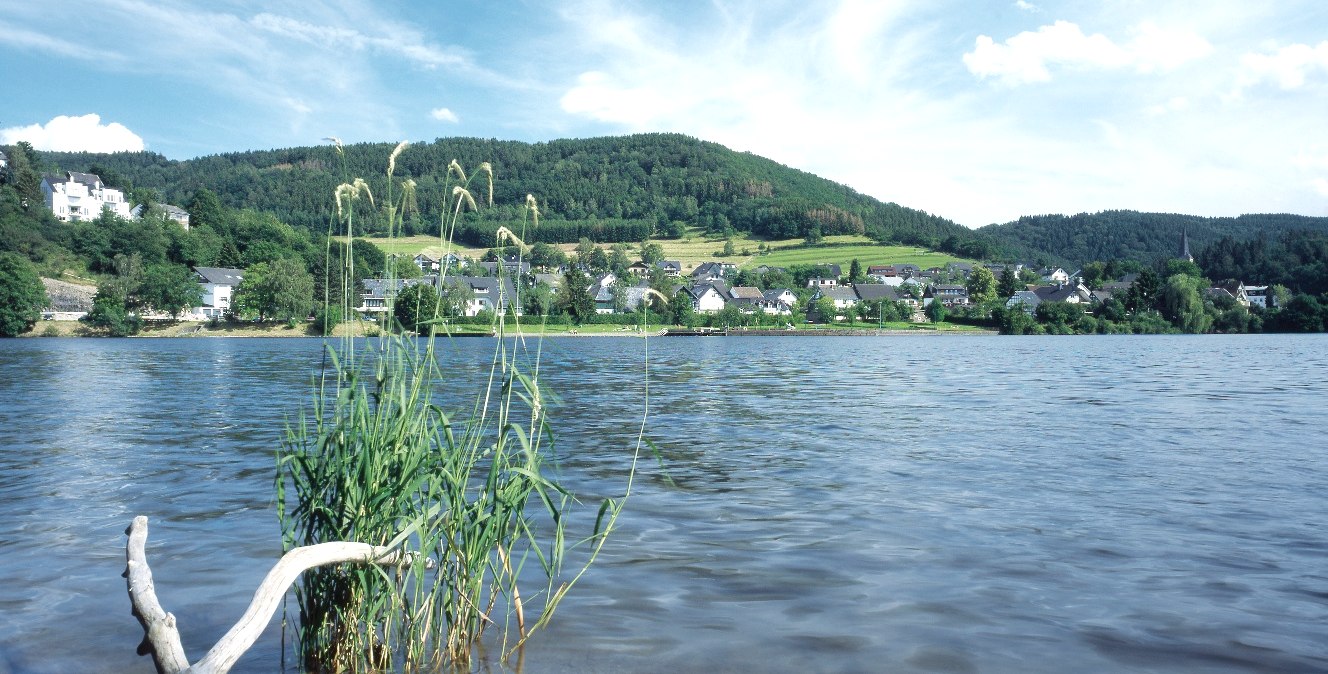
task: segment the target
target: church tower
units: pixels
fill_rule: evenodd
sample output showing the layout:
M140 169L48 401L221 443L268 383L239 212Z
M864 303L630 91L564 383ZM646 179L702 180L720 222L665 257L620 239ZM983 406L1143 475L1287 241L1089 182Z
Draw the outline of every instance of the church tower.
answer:
M1188 239L1186 230L1183 230L1181 239L1180 252L1178 258L1190 262L1194 262L1194 258L1189 249Z

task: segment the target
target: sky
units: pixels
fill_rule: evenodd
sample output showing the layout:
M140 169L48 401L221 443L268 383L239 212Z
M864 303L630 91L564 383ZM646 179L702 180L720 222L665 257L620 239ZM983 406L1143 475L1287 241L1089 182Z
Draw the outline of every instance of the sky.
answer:
M346 142L425 142L453 136L539 141L645 132L676 132L747 151L850 186L861 192L976 227L1025 215L1126 209L1214 216L1282 212L1328 217L1328 1L1106 0L1100 2L901 0L487 0L481 3L440 0L63 0L58 3L0 0L0 145L27 139L38 149L108 151L147 149L177 160L228 152L314 145L334 136Z

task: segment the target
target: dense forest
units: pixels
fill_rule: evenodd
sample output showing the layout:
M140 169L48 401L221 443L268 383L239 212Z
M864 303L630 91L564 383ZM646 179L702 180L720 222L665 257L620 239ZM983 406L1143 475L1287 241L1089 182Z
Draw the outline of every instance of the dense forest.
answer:
M1287 231L1302 230L1328 233L1328 218L1280 214L1257 214L1217 218L1184 215L1116 210L1092 214L1024 216L1013 222L979 228L978 232L989 239L1002 254L1013 259L1076 268L1093 260L1133 260L1149 264L1178 255L1181 233L1187 232L1192 253L1227 236L1235 241L1245 241L1259 234L1275 236Z
M744 232L773 239L840 234L863 234L881 241L925 245L968 257L990 257L995 253L980 235L951 221L892 203L884 203L841 185L754 155L677 134L638 135L531 143L453 137L409 146L396 163L396 176L414 180L416 197L405 224L408 233L436 233L449 185L449 166L454 160L468 172L487 161L495 173L493 200L496 205L468 222L459 237L472 245L488 245L497 226L512 223L527 194L535 195L544 214L541 231L530 233L531 241L573 243L584 237L600 243L638 242L647 236L678 236L686 226L697 226L716 236ZM364 177L376 194L382 189L383 162L394 146L386 143L346 145L339 151L331 145L226 154L176 162L149 152L105 154L38 153L44 169L96 172L110 185L175 204L184 204L202 188L215 193L226 208L259 210L303 230L326 231L334 206L331 196L336 186L351 177Z

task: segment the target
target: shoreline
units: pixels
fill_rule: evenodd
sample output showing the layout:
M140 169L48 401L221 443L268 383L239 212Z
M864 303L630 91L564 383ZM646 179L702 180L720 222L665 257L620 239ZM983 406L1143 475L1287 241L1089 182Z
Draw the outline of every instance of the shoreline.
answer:
M952 330L915 329L838 328L822 329L689 329L678 326L655 327L644 333L634 328L605 330L576 328L552 330L532 330L510 329L505 333L507 337L594 338L699 337L862 337L885 336L996 336L998 331L975 329ZM299 338L312 339L379 336L375 325L372 333L362 324L340 323L330 336L308 334L307 325L288 327L284 324L267 325L239 324L209 328L206 323L185 321L163 325L151 325L129 338ZM95 338L103 337L77 321L40 321L30 330L22 334L19 338L65 337ZM477 331L437 335L457 338L492 337L492 333Z

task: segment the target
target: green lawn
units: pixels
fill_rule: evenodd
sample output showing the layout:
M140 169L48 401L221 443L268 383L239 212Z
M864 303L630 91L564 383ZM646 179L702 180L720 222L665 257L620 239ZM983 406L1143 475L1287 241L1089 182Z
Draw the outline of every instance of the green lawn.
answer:
M813 247L792 247L778 244L766 254L753 257L742 264L743 268L762 265L789 267L795 265L824 263L842 265L846 274L852 260L857 259L865 271L868 266L890 264L915 264L924 269L932 267L943 267L950 262L966 260L944 253L935 252L914 246L882 245L860 237L827 237L827 244Z
M922 268L941 267L952 261L967 261L962 258L913 246L881 245L863 236L845 235L825 237L825 244L812 247L802 246L802 239L766 241L741 234L733 239L735 255L729 256L720 255L725 242L705 239L697 230L680 239L654 240L662 246L665 259L679 261L685 274L706 260L731 262L742 268L751 268L761 265L780 267L809 264L840 264L846 274L853 259L858 259L864 270L871 265L898 264L915 264ZM367 239L388 254L403 254L411 256L423 252L439 256L444 249L438 238L433 236L404 237ZM452 250L458 256L480 259L486 250L456 245ZM559 248L569 253L575 248L575 244L560 244ZM764 243L767 251L759 254L758 247Z

